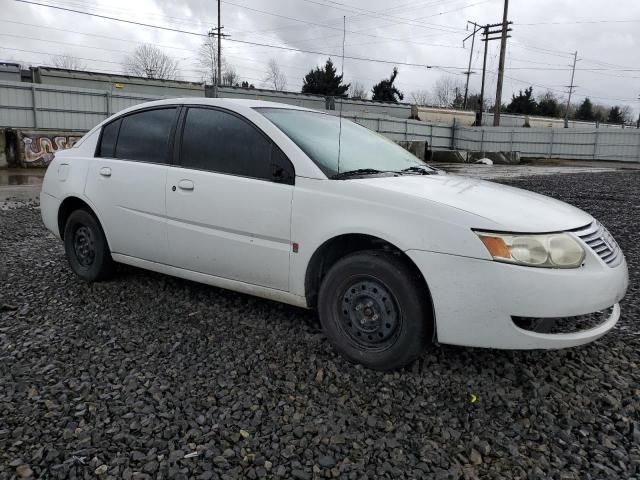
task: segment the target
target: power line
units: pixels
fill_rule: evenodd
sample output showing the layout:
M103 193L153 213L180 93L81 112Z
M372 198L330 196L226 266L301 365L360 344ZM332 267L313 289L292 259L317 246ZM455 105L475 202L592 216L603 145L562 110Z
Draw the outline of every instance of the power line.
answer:
M91 16L99 18L142 26L152 28L160 29L173 32L204 37L208 36L205 34L167 27L148 24L131 20L120 19L115 17L107 16L95 13L82 11L59 6L40 3L28 0L15 0L16 2L46 7L69 12Z
M208 37L208 34L177 29L149 24L91 13L73 9L51 5L44 4L29 0L14 0L17 2L47 7L84 15L95 17L152 28L187 34L202 37ZM334 52L326 52L289 47L229 38L227 41L241 44L257 46L317 55L338 57L339 55ZM346 56L344 57L352 60L386 64L425 68L429 69L436 68L464 69L464 67L452 66L447 67L435 65L377 59L365 57Z
M569 21L541 22L531 23L517 23L518 26L529 26L552 25L563 25L586 24L596 24L619 23L640 23L640 19L631 19L629 20L591 20Z
M359 9L360 11L353 17L363 16L376 19L382 19L386 20L391 19L399 20L396 24L400 23L408 25L414 26L451 33L454 31L461 31L458 27L436 24L418 21L421 19L411 19L389 15L389 10L378 11L374 11L363 9ZM298 26L285 26L273 29L263 30L260 32L272 32L286 29L295 28ZM245 32L237 32L240 33L258 33L254 31L247 31ZM316 1L304 0L313 3L319 3ZM334 20L337 21L337 18L328 19L328 21ZM442 2L437 2L428 5L434 5ZM491 0L483 0L483 3ZM399 8L397 7L390 9L393 10ZM339 36L337 35L332 35L332 37ZM382 25L381 27L388 26L386 25ZM425 2L417 2L421 4ZM362 30L357 31L362 33ZM466 6L461 8L467 8Z

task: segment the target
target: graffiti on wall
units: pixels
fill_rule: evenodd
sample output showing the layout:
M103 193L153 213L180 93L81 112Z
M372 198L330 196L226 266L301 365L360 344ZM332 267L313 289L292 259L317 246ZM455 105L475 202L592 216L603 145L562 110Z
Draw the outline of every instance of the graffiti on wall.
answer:
M63 135L27 134L23 134L22 140L24 149L24 163L28 166L47 166L52 161L56 151L70 148L82 137L75 135Z

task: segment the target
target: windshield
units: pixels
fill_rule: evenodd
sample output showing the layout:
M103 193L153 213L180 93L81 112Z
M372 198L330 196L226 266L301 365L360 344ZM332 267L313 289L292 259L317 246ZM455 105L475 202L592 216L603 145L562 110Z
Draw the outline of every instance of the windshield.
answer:
M328 177L333 177L340 173L357 171L362 173L399 172L407 169L416 168L432 170L422 161L390 140L347 119L342 118L341 139L339 143L340 121L338 117L318 112L278 108L256 108L303 150ZM340 157L338 166L338 152L340 148Z

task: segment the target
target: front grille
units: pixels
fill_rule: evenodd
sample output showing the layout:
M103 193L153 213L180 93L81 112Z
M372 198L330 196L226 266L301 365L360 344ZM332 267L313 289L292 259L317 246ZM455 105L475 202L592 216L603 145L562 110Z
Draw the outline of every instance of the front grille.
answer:
M612 268L617 266L622 262L623 258L622 251L613 237L601 223L595 221L588 226L572 231L581 239L606 263Z
M542 318L524 317L511 317L514 324L522 329L538 333L554 334L573 333L591 329L596 327L605 322L610 318L614 310L614 305L604 310L583 315L568 317Z

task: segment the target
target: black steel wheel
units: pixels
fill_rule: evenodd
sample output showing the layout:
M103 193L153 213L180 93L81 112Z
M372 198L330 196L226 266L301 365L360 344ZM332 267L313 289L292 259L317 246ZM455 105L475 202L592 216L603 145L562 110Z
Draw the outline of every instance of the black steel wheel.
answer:
M108 277L113 269L113 262L103 230L98 221L92 213L81 208L71 213L65 225L64 236L65 251L70 268L82 279L89 282L101 280Z
M422 351L432 337L433 323L429 293L420 277L404 258L390 253L378 251L365 251L349 255L338 261L327 273L322 282L318 299L318 310L323 329L334 348L349 360L378 370L392 370L411 363Z
M344 334L348 336L350 340L365 350L380 351L393 344L402 328L402 316L394 296L386 286L378 279L366 276L361 278L355 277L347 287L338 306L343 312L340 316Z
M95 250L95 237L92 229L84 225L80 225L75 231L73 240L74 252L79 264L85 267L89 267L94 263L96 251Z

